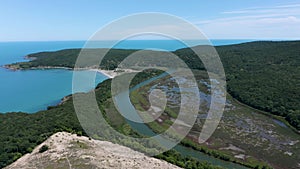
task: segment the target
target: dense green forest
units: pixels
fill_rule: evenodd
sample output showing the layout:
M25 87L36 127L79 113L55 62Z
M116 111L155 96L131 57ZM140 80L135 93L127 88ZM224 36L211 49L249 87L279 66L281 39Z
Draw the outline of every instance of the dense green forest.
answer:
M226 75L228 92L235 98L244 103L252 107L284 117L291 125L300 130L300 103L299 105L300 96L300 41L280 42L268 42L263 41L259 42L254 42L216 47L224 67ZM189 49L183 49L175 52L180 56L187 59L195 54ZM201 65L197 68L202 68Z
M80 53L81 49L65 49L67 50L62 50L55 52L41 52L33 54L29 54L26 58L33 59L29 62L23 62L10 65L14 68L19 69L26 69L36 67L59 67L74 68L75 64L77 58ZM115 49L111 49L106 55L102 62L100 66L101 70L102 69L112 70L118 67L116 66L126 57L132 53L138 51L136 50ZM91 53L88 53L93 56L89 58L90 63L93 63L89 66L93 66L92 64L97 62L98 61L97 54L106 51L106 49L89 49L87 50Z
M235 46L222 47L218 48L227 75L228 87L230 94L239 100L253 107L285 117L288 122L299 130L300 130L300 80L300 41L296 42L272 42L274 43L260 42L247 44L243 44Z
M228 91L233 97L246 104L255 108L277 115L284 117L291 125L300 131L300 106L299 102L300 98L300 41L284 41L278 42L262 41L234 45L218 46L216 49L222 61L226 74ZM19 63L11 65L10 68L23 69L41 66L60 66L73 68L80 49L71 49L54 52L44 52L28 55L29 58L36 58L29 62ZM111 49L101 63L100 68L112 70L116 68L119 63L130 54L137 50ZM190 48L177 50L173 52L186 62L189 67L193 69L205 69L203 65L199 59ZM157 52L156 55L163 55L163 52ZM97 50L101 52L101 49L89 49L92 50ZM197 46L193 48L201 48L201 46ZM155 52L150 53L154 54Z

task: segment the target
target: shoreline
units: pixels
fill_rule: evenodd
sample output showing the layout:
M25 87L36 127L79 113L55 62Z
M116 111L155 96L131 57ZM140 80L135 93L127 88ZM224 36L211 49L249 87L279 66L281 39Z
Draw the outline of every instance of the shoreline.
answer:
M26 68L27 69L16 67L12 64L8 64L6 65L1 65L0 67L8 70L15 71L37 70L58 69L73 71L91 71L102 74L103 75L109 79L113 79L113 78L122 74L125 73L139 72L139 71L131 69L124 69L112 70L108 70L92 68L72 68L68 67L50 66L42 66ZM46 111L49 108L61 105L65 103L66 101L70 99L73 94L72 92L71 94L67 95L60 99L59 99L57 104L50 105L45 108ZM38 111L34 113L36 113L40 111L42 110L40 110ZM90 90L94 90L96 89L92 89ZM10 112L6 112L4 113L8 113Z
M110 79L111 79L124 73L126 73L139 72L139 71L131 69L124 69L112 70L108 70L92 68L72 68L68 67L52 66L43 66L33 67L26 69L14 67L14 65L13 65L7 64L9 65L4 65L0 66L2 67L9 70L16 71L21 70L19 71L26 70L35 70L52 69L61 69L73 71L84 71L82 70L90 71L94 71L102 74Z
M112 70L96 69L87 69L90 71L95 71L104 75L111 79L113 79L113 78L122 74L127 73L139 72L139 71L131 69L124 69Z

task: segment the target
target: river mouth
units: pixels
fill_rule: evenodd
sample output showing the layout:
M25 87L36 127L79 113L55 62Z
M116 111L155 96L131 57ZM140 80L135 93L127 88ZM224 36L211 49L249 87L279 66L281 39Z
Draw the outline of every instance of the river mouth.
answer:
M189 156L195 158L200 161L203 161L208 162L214 165L218 165L224 167L224 168L241 169L246 169L247 167L234 163L221 160L213 157L194 149L183 146L179 144L172 148L174 150L178 152L184 156ZM139 123L126 119L126 122L130 125L132 129L143 135L147 137L152 137L158 135L159 133L154 132L147 124L143 123ZM159 75L151 78L140 83L136 85L130 89L131 92L149 84L154 81L165 77L169 75L168 73L163 73ZM131 110L131 111L123 111L126 112L134 113L135 116L139 116L139 115L136 110L132 111L132 106L133 107L135 106L130 103L130 105L122 105L122 107L126 109ZM124 92L125 93L120 93L114 98L118 104L122 104L122 102L118 102L118 99L121 98L126 97L126 93ZM207 94L201 92L201 97L202 97L206 96L205 99L207 99L207 95ZM176 88L173 89L176 90ZM126 114L129 115L131 114Z
M239 104L236 100L229 96L227 100L222 120L212 137L203 147L207 146L209 150L214 150L227 153L235 160L247 163L248 159L257 160L254 165L258 164L263 161L268 161L272 164L285 166L289 163L293 166L297 157L290 158L299 152L298 145L299 147L299 136L283 123L279 121L274 121L274 119L250 108ZM224 166L229 166L226 168L248 168L244 166L234 163L221 160L208 155L199 151L179 144L173 148L175 150L184 155L191 156L200 160L205 159L213 164ZM129 120L126 120L129 125L140 134L151 137L161 133L150 124L137 123ZM154 89L157 85L155 86L157 78L152 78L133 87L136 91L141 96L148 92L143 93L143 89L148 90ZM200 89L205 89L201 95L203 103L203 111L207 110L210 104L210 93L204 88ZM192 140L199 135L201 128L193 127L188 136ZM207 118L207 114L198 114L199 122L204 122ZM289 162L280 162L273 158L274 154L281 158L283 158ZM258 151L263 151L268 154L262 157ZM133 107L137 105L133 99L133 103L129 106ZM203 84L207 87L208 85L199 80L199 84ZM167 83L167 78L162 80ZM178 88L172 88L176 92ZM159 77L164 79L165 76ZM144 100L140 102L144 104ZM135 113L138 115L136 111L132 111ZM164 86L162 89L166 89Z

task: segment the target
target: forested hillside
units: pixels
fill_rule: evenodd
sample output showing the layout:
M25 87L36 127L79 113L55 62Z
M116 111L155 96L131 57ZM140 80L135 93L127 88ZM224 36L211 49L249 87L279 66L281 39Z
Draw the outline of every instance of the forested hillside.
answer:
M259 42L254 42L232 45L216 47L224 67L227 80L227 89L232 96L244 103L258 109L273 113L273 114L283 116L291 125L300 130L300 41L280 42L270 42L263 41ZM194 53L189 49L182 49L174 52L186 60L190 60L190 58L195 58ZM203 69L203 65L192 65L192 67Z
M48 107L48 110L38 112L33 114L21 113L22 112L12 113L0 114L0 145L0 169L10 164L25 154L32 152L35 147L43 142L53 134L60 131L65 131L75 133L80 136L82 135L86 135L77 118L74 108L72 97L71 97L62 104L57 106ZM194 158L182 155L176 151L170 150L162 154L156 156L156 158L162 159L169 162L184 168L215 169L220 169L221 167L212 165L212 164L198 160ZM111 118L106 118L107 122L119 132L125 135L129 135L133 137L142 137L129 126L121 115L116 113L116 108L110 111L106 110L103 115ZM111 94L110 90L111 80L109 79L99 84L96 90L97 102L100 108L109 107L111 100ZM126 142L122 142L122 140L112 140L110 137L109 141L124 145L125 145L141 152L143 147L139 146L136 142L128 140ZM93 139L105 140L108 139L99 135L95 135ZM108 129L103 128L103 132Z
M226 73L228 85L228 90L232 96L233 96L244 103L253 107L285 117L288 122L299 130L300 130L300 41L296 42L260 42L221 47L217 48L222 60Z
M300 98L300 41L284 41L280 42L262 41L232 45L220 46L216 47L224 67L226 74L228 92L234 97L240 101L252 107L284 117L291 125L300 130L300 106L299 102ZM71 49L54 52L43 52L29 55L27 56L34 59L33 61L13 64L8 66L13 69L24 69L42 66L59 66L73 68L80 49ZM104 59L99 68L113 70L125 58L137 50L132 50L112 49ZM198 57L197 58L190 48L177 50L173 53L177 55L186 62L189 67L193 69L205 69ZM197 46L193 48L201 48L201 46ZM97 50L101 52L101 49L90 49ZM157 52L158 56L162 52ZM154 54L155 52L150 53Z

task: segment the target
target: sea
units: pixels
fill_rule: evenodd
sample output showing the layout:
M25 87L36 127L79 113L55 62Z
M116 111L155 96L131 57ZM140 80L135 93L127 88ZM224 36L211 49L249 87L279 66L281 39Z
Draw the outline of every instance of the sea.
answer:
M53 106L58 104L64 96L72 94L72 83L73 71L64 69L24 70L16 70L18 71L9 70L3 67L4 65L13 63L26 61L25 56L32 53L47 51L55 51L64 49L81 48L85 46L85 41L48 41L46 42L0 42L0 113L17 112L34 113L42 110L46 110L48 106ZM113 48L124 49L156 49L160 50L173 51L187 46L179 41L173 40L125 40L113 46ZM238 40L217 39L215 40L211 40L211 44L215 46L235 44L253 41L255 40L238 39ZM98 72L95 79L95 86L90 86L82 87L79 92L86 92L93 89L97 84L109 78ZM90 47L107 48L111 47L112 43L111 41L99 41ZM79 73L86 77L94 72L88 71L82 71ZM190 41L189 45L194 46L199 45L199 41Z

